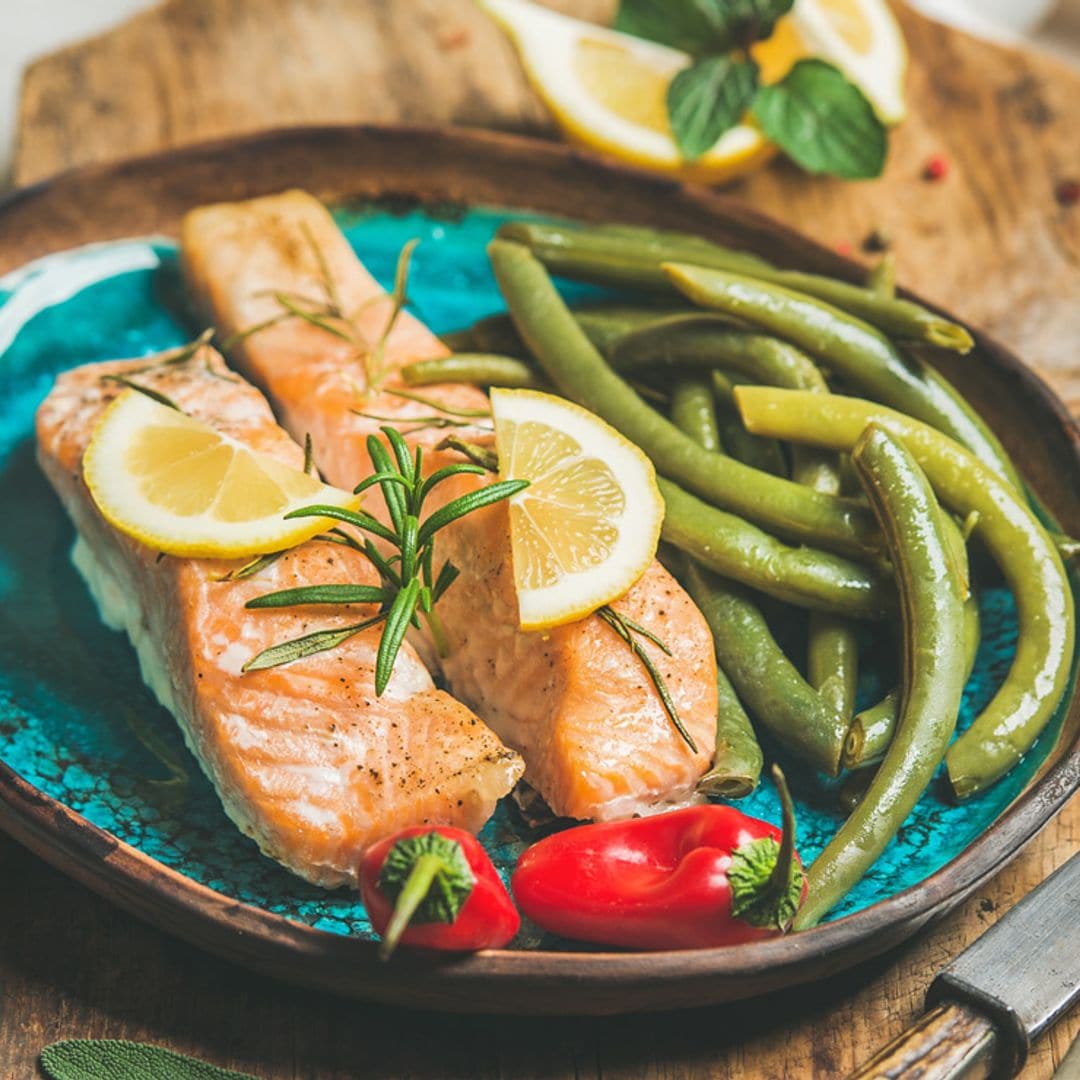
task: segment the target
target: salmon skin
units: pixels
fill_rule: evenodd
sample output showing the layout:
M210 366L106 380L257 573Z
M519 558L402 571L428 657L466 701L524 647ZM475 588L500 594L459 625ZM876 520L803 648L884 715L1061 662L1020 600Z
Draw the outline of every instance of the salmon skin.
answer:
M693 799L695 786L710 761L717 719L716 670L711 638L703 617L674 579L657 562L613 607L658 635L674 652L670 658L648 642L641 643L663 673L682 720L699 748L693 753L678 734L643 666L611 629L596 616L545 632L520 631L513 578L507 506L503 502L468 516L438 533L437 562L449 557L462 573L436 608L449 646L440 667L453 693L477 711L501 738L526 758L526 777L556 815L579 819L610 819L657 810ZM325 266L344 310L358 312L367 339L379 336L391 302L357 258L324 207L310 195L291 190L280 195L195 209L186 216L181 229L181 259L193 296L224 339L275 317L275 295L319 295ZM431 446L444 432L410 431L409 418L419 415L414 402L395 396L401 366L414 360L447 354L446 347L417 320L403 314L386 340L381 383L365 388L342 377L354 354L349 344L302 318L285 319L245 336L230 358L248 377L262 386L293 436L314 435L318 462L331 482L350 487L370 469L362 441L380 425L369 416L392 417L409 440ZM447 384L423 388L425 397L454 412L487 408L487 396L473 386ZM429 468L460 458L432 454ZM473 438L490 440L490 431L479 431ZM468 476L462 484L485 482Z
M336 582L378 583L374 568L360 552L314 539L294 549L248 578L220 580L245 561L164 557L111 527L95 508L82 478L82 458L99 415L122 388L102 376L124 373L169 397L184 411L254 449L300 469L304 453L276 423L262 394L226 369L218 353L206 347L187 362L154 367L156 358L88 365L63 374L37 411L38 461L78 529L74 558L110 628L127 632L137 652L144 680L176 719L189 748L216 789L228 816L265 854L312 883L327 887L356 883L360 855L372 843L402 827L430 823L457 825L477 832L522 773L523 763L470 710L433 684L428 671L408 643L401 648L386 692L375 697L374 672L380 627L361 632L337 648L275 668L241 674L241 666L264 648L318 627L356 623L376 609L360 604L340 613L313 609L244 610L251 597L279 589Z

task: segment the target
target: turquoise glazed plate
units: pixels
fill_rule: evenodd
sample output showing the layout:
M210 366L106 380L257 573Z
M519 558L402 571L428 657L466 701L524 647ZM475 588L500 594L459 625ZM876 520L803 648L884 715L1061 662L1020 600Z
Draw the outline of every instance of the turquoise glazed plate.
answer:
M853 266L728 200L614 167L559 147L493 135L386 129L324 129L275 134L72 175L13 196L0 211L0 621L0 825L54 864L132 911L201 946L288 980L387 1001L475 1011L600 1012L699 1005L756 993L839 969L888 948L952 906L1004 863L1060 806L1078 782L1077 711L1068 700L1029 757L1003 783L958 806L935 781L878 864L822 926L785 939L727 949L649 954L590 952L526 926L510 949L461 959L400 957L388 966L375 961L370 926L355 896L312 888L266 859L227 821L211 787L186 754L175 726L144 687L127 640L103 627L69 557L74 532L34 461L33 415L58 372L81 363L154 353L191 338L172 237L182 212L199 203L303 186L326 198L361 259L388 285L402 244L419 236L410 283L413 311L438 333L503 309L484 250L496 226L509 216L555 214L687 228L753 249L782 264L851 275ZM1048 390L1001 347L979 338L977 354L950 371L1007 442L1028 479L1069 531L1080 532L1080 471L1072 423ZM980 593L984 638L963 705L962 726L989 700L1012 658L1017 623L1010 592L988 579ZM834 789L781 756L796 791L803 859L813 859L840 823ZM535 835L508 800L481 836L505 877ZM887 653L867 645L860 695L868 703L894 678ZM777 794L767 782L739 808L778 821Z

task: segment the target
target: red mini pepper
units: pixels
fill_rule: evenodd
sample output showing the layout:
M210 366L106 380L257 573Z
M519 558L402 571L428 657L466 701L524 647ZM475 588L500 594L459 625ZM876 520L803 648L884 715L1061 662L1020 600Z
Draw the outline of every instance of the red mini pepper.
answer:
M568 938L639 949L707 948L779 935L789 926L805 894L805 876L794 850L794 813L780 770L774 770L784 806L784 831L728 806L702 805L622 822L585 825L549 836L523 853L510 884L523 913L544 929Z
M453 827L410 827L373 845L363 855L360 866L360 890L372 925L382 938L381 955L386 958L399 943L431 949L462 952L505 946L520 928L520 916L485 850L471 834Z

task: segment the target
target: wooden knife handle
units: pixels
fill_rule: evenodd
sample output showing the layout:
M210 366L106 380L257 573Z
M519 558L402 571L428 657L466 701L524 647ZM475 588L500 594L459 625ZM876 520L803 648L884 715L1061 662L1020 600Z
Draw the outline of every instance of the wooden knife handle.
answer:
M992 1075L996 1038L995 1028L988 1018L969 1006L953 1001L944 1001L926 1014L866 1064L850 1075L849 1080L962 1080L982 1080Z

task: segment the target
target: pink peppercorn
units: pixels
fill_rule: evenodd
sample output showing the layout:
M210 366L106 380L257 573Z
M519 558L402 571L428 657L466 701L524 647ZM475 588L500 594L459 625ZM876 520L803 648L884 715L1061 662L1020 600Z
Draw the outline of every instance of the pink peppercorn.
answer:
M835 246L836 253L844 257L851 257L853 254L853 245L848 241L844 240L839 242Z
M948 175L950 168L950 164L948 158L943 154L939 153L931 156L927 161L924 167L923 174L923 178L929 181L938 181L943 179Z

